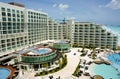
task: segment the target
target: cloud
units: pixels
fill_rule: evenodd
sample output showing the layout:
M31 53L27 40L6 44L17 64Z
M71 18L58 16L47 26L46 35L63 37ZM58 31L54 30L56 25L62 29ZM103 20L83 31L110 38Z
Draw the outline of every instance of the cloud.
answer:
M53 4L52 7L54 7L55 9L55 7L61 10L65 10L70 7L68 6L70 5L61 3L59 4Z
M53 7L57 7L57 4L53 4Z
M68 6L70 5L64 4L62 4L62 3L58 5L58 7L60 10L64 10L70 7Z
M120 0L110 0L112 1L108 3L105 7L108 7L115 10L118 9L120 9Z

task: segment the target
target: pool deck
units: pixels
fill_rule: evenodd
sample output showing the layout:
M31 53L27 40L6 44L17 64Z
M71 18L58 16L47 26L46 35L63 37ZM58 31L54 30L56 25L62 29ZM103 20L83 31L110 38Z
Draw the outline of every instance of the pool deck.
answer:
M0 65L0 68L5 68L9 69L11 73L10 74L7 78L13 79L12 78L16 70L16 68L14 68L8 65L4 66Z
M64 68L57 72L43 76L40 76L34 77L34 74L36 73L32 72L34 73L30 72L26 72L26 74L25 74L20 78L25 79L29 79L27 78L32 79L49 79L49 76L52 75L53 75L54 78L52 79L55 79L59 77L60 75L60 79L90 79L90 77L88 76L81 75L79 78L72 75L74 72L81 58L82 59L87 59L89 61L91 60L87 57L88 58L84 57L80 57L80 52L78 52L78 49L82 50L80 49L82 48L71 48L71 52L67 53L65 54L67 54L67 58L68 62L66 66ZM74 54L75 53L77 54Z
M83 57L80 56L80 52L78 52L78 49L81 50L82 48L71 48L71 52L67 53L66 52L68 62L66 66L64 68L57 72L43 76L40 76L34 77L35 72L34 74L34 72L30 74L28 71L29 75L28 73L27 77L29 77L29 79L49 79L49 76L52 75L53 75L54 79L59 77L60 75L60 79L90 79L90 76L84 76L83 73L80 77L76 77L72 75L76 68L80 60L80 59L85 60L86 60L86 63L91 61L95 61L87 56L93 51L89 49L85 49L88 50L87 55ZM101 57L105 55L101 55L105 53L103 53L101 54L100 52L100 55L99 54L95 60L100 60L99 57L99 55ZM95 76L90 72L89 71L90 75ZM26 76L25 74L23 79L26 79ZM91 65L88 65L88 69L89 67ZM81 67L80 69L82 69ZM86 69L85 71L87 71Z
M49 76L52 75L53 75L54 78L52 79L58 78L60 75L60 79L90 79L90 77L88 76L81 75L79 78L72 75L74 72L81 58L82 59L87 59L85 58L87 57L80 57L80 52L78 52L78 49L82 50L80 49L82 48L71 48L71 52L67 53L66 52L68 62L66 66L64 66L66 67L61 70L57 72L43 76L39 76L34 78L37 79L49 79ZM88 57L87 58L89 60L90 60ZM74 54L75 53L77 54Z

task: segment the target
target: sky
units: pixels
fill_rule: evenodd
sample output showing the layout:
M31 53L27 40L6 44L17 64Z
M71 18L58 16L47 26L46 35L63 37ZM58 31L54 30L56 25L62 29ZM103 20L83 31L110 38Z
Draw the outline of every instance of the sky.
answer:
M65 17L66 21L68 19L74 19L75 21L88 22L94 22L100 24L107 25L111 25L106 27L109 29L111 29L111 31L115 32L119 37L118 42L119 40L119 45L120 43L120 0L0 0L0 2L4 2L6 3L11 2L15 2L19 3L24 4L26 8L31 9L38 10L48 13L48 16L52 18L57 21L62 21Z
M4 2L6 3L11 2L15 2L19 3L24 4L26 8L38 10L44 11L45 12L49 14L47 15L55 20L60 21L58 20L63 20L64 18L67 19L74 19L78 21L84 21L95 22L101 24L116 25L120 25L120 0L0 0L0 2Z

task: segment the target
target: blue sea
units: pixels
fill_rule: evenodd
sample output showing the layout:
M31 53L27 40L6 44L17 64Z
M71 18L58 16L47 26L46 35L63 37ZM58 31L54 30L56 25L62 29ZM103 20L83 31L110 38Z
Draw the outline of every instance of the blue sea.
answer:
M112 32L118 35L118 43L120 46L120 25L106 25L107 29Z

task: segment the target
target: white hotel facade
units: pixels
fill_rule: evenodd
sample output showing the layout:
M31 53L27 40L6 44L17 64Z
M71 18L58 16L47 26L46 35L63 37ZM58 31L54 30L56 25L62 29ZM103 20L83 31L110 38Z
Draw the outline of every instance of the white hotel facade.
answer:
M72 45L74 46L78 46L83 47L83 46L88 47L99 47L103 48L108 47L114 49L118 48L117 47L118 37L114 34L110 32L109 32L100 25L94 23L88 22L74 22L74 20L70 20L64 23L58 23L53 20L54 19L49 18L48 14L40 11L33 10L27 9L22 5L14 3L13 5L0 2L0 56L3 55L14 52L33 45L39 42L41 42L47 40L63 40L67 39L70 40Z

